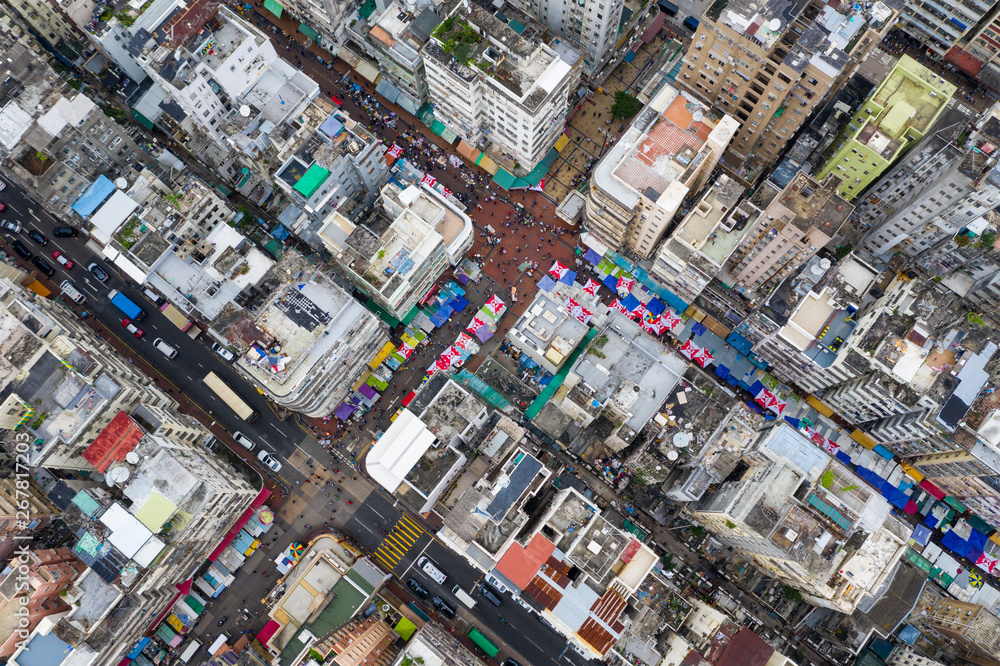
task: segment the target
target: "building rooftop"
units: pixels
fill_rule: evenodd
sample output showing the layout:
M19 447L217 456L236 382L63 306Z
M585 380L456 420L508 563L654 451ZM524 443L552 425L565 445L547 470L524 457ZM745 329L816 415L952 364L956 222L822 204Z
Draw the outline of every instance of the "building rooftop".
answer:
M944 106L957 90L956 86L919 63L910 56L903 56L865 104L865 108L873 106L880 111L865 129L871 128L872 134L861 142L874 142L878 145L900 139L905 131L912 128L921 134L926 133Z
M630 210L638 203L640 195L656 202L672 183L686 183L705 157L700 152L715 126L712 110L693 97L665 85L658 94L639 113L616 143L599 163L595 171L595 184Z
M106 472L112 463L124 461L127 454L132 452L144 435L143 431L129 415L124 412L120 411L83 452L83 457L102 473Z

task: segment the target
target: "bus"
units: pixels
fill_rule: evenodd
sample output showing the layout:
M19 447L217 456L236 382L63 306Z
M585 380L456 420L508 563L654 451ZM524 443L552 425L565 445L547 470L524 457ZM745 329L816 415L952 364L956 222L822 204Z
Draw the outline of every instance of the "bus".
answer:
M222 380L214 373L214 372L210 372L203 380L206 385L228 406L241 418L248 423L254 422L259 416L259 412L255 411L244 401Z
M474 644L488 656L493 659L499 651L499 648L484 635L475 625L468 630L467 634Z

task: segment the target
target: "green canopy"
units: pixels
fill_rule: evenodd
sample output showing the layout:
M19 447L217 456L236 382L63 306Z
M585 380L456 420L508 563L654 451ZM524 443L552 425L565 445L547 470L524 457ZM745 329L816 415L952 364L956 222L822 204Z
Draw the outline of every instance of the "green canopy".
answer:
M307 198L311 197L327 179L330 175L330 171L318 165L313 164L298 181L293 188Z
M442 132L446 130L446 126L442 122L438 120L434 120L431 126L432 132L440 136Z
M305 23L304 22L299 25L298 31L315 41L317 41L319 38L318 32Z
M132 115L134 119L149 130L154 130L154 125L152 121L151 121L142 114L135 110L132 110Z
M276 16L280 18L283 12L283 6L276 0L265 0L264 8Z
M499 168L493 178L493 180L505 190L509 190L511 186L515 183L516 179L514 176L502 168Z

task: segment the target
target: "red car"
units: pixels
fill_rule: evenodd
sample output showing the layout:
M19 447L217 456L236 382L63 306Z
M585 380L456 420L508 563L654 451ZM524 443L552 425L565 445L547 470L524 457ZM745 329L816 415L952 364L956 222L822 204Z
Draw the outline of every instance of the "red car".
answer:
M135 338L140 338L144 335L144 331L135 326L131 321L132 320L125 318L127 319L122 320L122 326L129 332L133 334Z
M74 262L57 250L52 253L52 257L61 265L66 269L70 269L74 266Z
M0 202L0 212L2 212L6 210L7 209L7 205L4 203Z

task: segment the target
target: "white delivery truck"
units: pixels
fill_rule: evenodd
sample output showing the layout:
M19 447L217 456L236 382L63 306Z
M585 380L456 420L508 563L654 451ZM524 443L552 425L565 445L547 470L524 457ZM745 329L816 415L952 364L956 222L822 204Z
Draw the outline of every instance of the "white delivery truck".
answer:
M438 584L443 584L447 580L447 576L437 568L435 564L427 557L423 557L418 560L417 565Z
M198 651L202 646L201 642L197 640L192 640L182 652L180 656L180 661L183 663L188 663L191 659Z
M453 595L462 603L470 609L476 605L476 600L463 590L460 586L456 585L452 591Z

